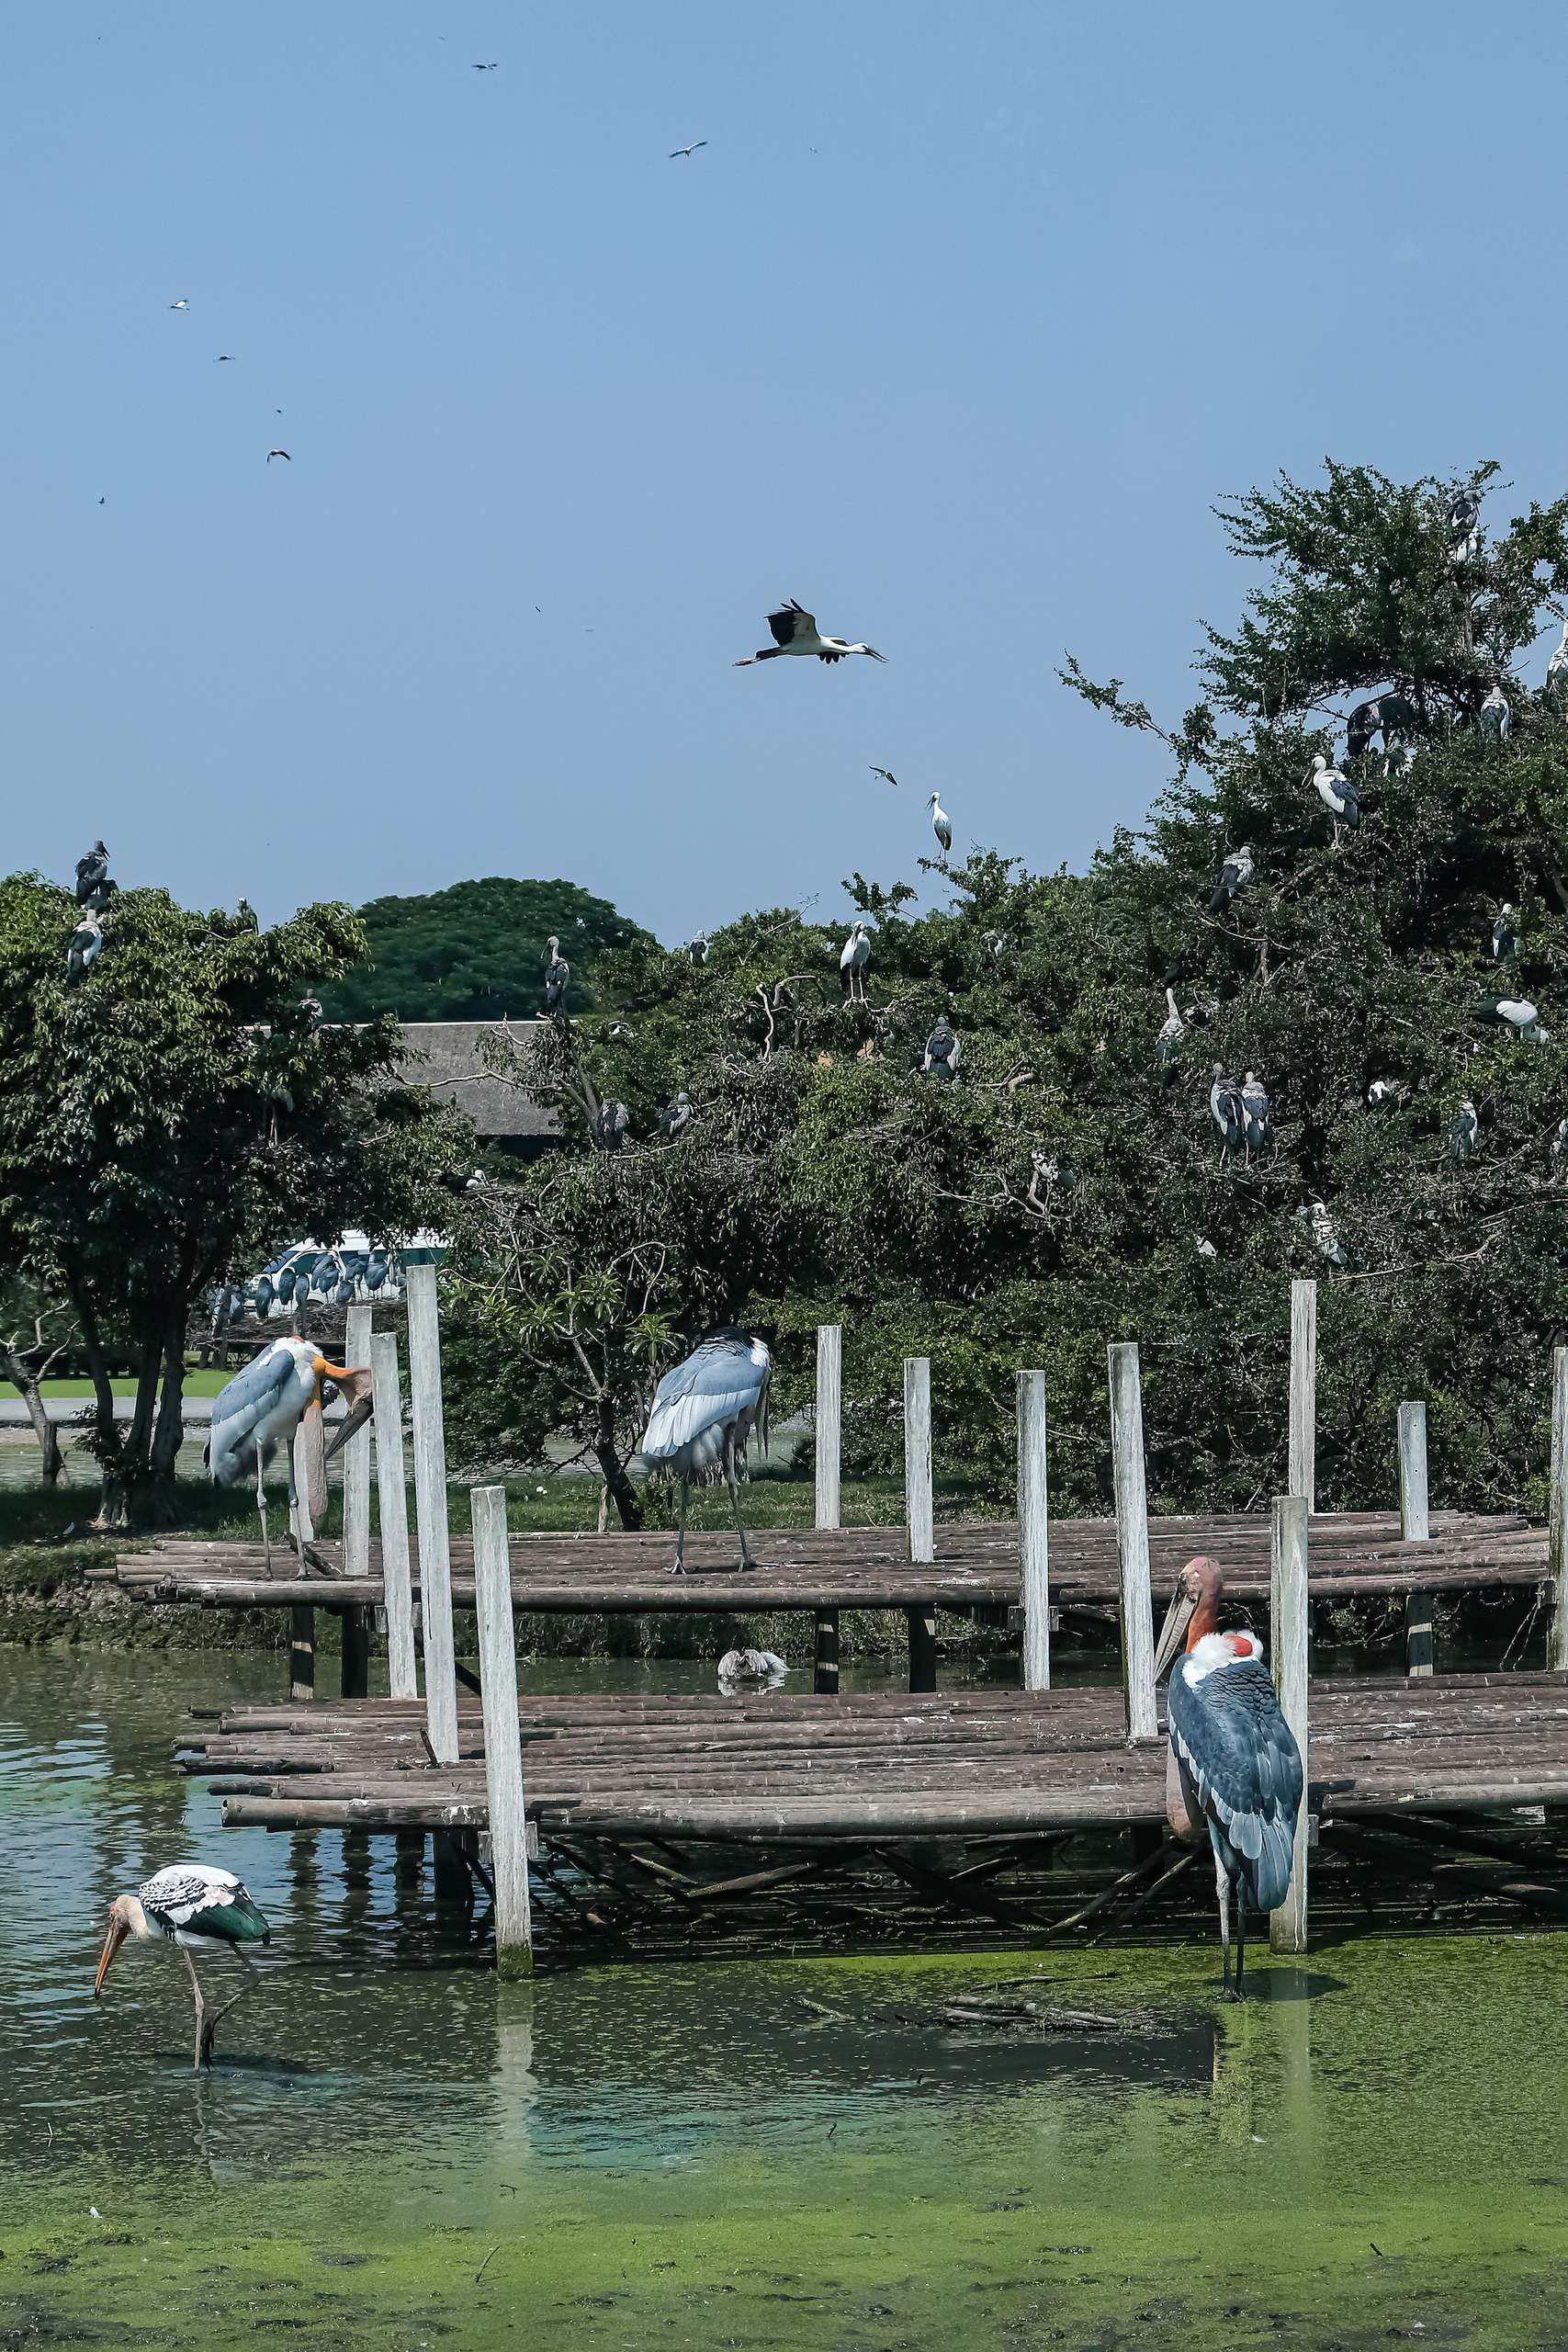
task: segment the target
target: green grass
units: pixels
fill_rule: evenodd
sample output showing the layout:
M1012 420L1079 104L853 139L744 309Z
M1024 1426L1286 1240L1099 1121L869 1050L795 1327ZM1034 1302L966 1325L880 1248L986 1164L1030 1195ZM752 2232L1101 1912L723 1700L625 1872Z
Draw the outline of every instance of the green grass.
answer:
M216 1396L232 1375L229 1372L186 1368L184 1380L184 1393L187 1396ZM93 1384L88 1378L47 1380L40 1384L40 1393L47 1398L89 1400L94 1395ZM134 1396L138 1383L133 1377L113 1377L110 1385L115 1396Z

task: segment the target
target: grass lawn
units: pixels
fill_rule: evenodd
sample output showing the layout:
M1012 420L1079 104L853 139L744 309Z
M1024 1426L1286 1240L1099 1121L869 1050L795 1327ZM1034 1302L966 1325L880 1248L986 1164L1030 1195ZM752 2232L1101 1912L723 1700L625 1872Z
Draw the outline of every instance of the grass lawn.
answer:
M184 1393L187 1396L216 1396L233 1374L220 1371L188 1368L185 1374ZM44 1398L89 1400L94 1393L91 1380L73 1379L46 1380L39 1385ZM137 1385L135 1378L116 1378L111 1380L112 1392L118 1396L134 1396Z

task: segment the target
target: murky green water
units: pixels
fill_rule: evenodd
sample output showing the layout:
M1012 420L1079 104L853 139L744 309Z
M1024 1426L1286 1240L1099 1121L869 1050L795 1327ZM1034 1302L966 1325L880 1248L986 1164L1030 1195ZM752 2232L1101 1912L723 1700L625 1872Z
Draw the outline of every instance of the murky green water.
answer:
M1255 2002L1226 2013L1214 2003L1205 1920L1188 1951L1089 1951L1020 1959L601 1969L502 1991L486 1967L478 1932L398 1884L390 1849L218 1831L212 1800L168 1769L169 1743L192 1699L272 1690L271 1664L0 1656L0 2344L363 2346L728 2347L1371 2346L1393 2339L1487 2347L1568 2346L1568 2142L1561 2075L1568 1939L1546 1935L1318 1950L1306 1968L1260 1965ZM268 1983L237 2016L210 2079L190 2072L188 1991L172 1952L127 1955L96 2008L90 1984L107 1895L187 1854L238 1867L276 1924ZM1039 1968L1055 1996L1116 2016L1120 2032L1020 2041L946 2029L940 2011L953 1991Z

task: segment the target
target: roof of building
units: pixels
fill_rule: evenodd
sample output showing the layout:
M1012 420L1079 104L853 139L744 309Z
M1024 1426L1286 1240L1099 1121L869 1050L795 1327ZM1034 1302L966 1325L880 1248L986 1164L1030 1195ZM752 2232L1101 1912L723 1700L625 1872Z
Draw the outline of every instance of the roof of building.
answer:
M479 1136L500 1140L555 1136L560 1132L556 1114L490 1072L483 1064L482 1041L494 1031L494 1023L457 1022L403 1023L408 1050L399 1062L398 1079L404 1087L426 1087L437 1099L453 1102L471 1119ZM524 1019L508 1024L518 1046L525 1048L537 1023Z

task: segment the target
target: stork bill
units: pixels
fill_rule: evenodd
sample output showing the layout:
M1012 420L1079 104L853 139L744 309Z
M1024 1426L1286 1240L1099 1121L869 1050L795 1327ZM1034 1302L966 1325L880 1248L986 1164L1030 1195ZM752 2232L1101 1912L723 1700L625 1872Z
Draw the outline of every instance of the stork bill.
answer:
M885 662L887 657L864 642L851 641L819 633L815 616L792 598L767 616L774 644L738 662L733 666L750 666L784 655L813 656L831 664L852 653Z

